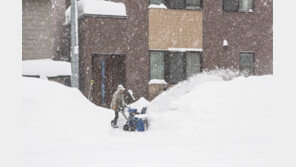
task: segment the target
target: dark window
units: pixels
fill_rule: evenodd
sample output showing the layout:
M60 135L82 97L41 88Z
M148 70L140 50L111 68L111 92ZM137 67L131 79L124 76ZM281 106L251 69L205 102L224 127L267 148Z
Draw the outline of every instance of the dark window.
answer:
M224 11L238 11L239 4L238 0L224 0L223 7Z
M168 57L169 69L169 83L175 84L185 79L186 76L185 71L185 65L184 56L182 52L177 52L173 53L169 53Z
M201 6L201 0L186 0L186 8L189 9L197 9L201 8L202 4Z
M155 4L159 5L165 3L163 1L165 0L150 0L150 4Z
M202 7L202 0L166 0L165 2L166 6L170 9L201 9Z
M239 56L240 66L240 74L246 76L254 75L254 53L248 52L241 52Z
M150 79L164 79L167 83L172 84L176 84L181 81L185 80L187 78L191 77L196 74L200 73L202 69L202 59L201 54L203 53L197 52L177 52L157 51L150 51Z
M190 53L190 52L186 54L186 76L187 78L192 77L192 76L201 72L201 54L199 53L194 52Z
M167 7L173 9L184 9L185 7L185 5L184 0L167 0Z
M231 11L238 12L236 11L247 12L252 12L254 7L253 2L253 0L224 0L223 3L223 10L226 11Z

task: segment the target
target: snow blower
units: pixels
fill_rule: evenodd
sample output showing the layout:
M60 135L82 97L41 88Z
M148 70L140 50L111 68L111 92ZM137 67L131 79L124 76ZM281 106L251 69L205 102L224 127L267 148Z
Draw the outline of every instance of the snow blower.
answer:
M120 112L127 121L125 125L123 126L123 130L128 131L137 131L142 132L147 130L149 126L149 122L148 117L146 114L147 107L143 107L141 111L142 112L137 112L137 109L128 108L122 108ZM128 113L129 113L129 117L127 117L124 113L125 109L127 109Z

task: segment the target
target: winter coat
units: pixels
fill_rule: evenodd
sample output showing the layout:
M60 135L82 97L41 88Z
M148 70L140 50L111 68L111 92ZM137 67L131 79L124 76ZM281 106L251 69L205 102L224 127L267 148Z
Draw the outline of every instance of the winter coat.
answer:
M124 107L125 104L124 99L124 94L122 90L121 94L119 89L117 89L117 91L113 94L112 99L110 106L111 109L114 109L115 106L116 108L115 110L119 111L118 110L119 107Z

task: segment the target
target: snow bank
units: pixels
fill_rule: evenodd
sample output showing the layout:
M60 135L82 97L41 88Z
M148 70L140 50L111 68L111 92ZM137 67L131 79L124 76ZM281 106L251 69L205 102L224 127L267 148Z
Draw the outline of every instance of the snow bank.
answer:
M239 72L240 71L232 68L226 68L228 69L222 68L217 68L214 70L204 70L203 73L205 75L211 75L218 76L222 78L224 79L222 80L230 80L232 79L240 76Z
M110 121L113 117L113 111L104 108L98 107L91 103L75 88L71 88L58 83L45 80L23 77L22 81L23 118L24 142L25 151L46 150L52 147L57 147L60 145L95 143L102 134L103 133L108 133Z
M130 105L131 108L133 108L137 109L138 112L142 112L141 111L143 107L148 107L150 103L150 102L143 97L142 97L135 102L131 104Z
M71 65L69 62L61 61L56 61L49 59L40 59L36 60L26 60L22 61L22 75L37 75L43 77L52 77L66 75L71 75Z
M147 113L150 117L151 128L143 133L135 133L125 132L120 129L111 129L110 122L114 116L114 111L93 105L76 89L53 82L31 78L22 78L23 93L23 119L25 167L49 166L53 167L62 166L81 167L102 164L109 167L124 166L135 166L139 164L144 167L157 166L167 166L176 167L180 166L193 167L200 166L207 167L211 166L228 167L233 166L250 167L268 167L272 165L271 113L277 109L274 92L280 89L273 86L273 76L250 77L246 78L241 77L224 82L221 76L207 75L203 73L184 81L162 93L150 103L142 97L130 106L138 108L149 105ZM119 126L121 129L125 121L120 115Z
M101 15L108 16L119 16L126 17L126 8L124 4L122 3L118 3L109 1L99 0L81 0L79 1L78 2L78 17L79 17L85 14ZM71 19L71 6L66 10L65 15L66 17L65 24L69 24Z
M151 123L153 129L163 134L166 133L169 135L178 136L191 135L214 134L237 133L235 132L257 133L260 131L268 132L271 121L269 115L274 111L276 103L273 98L274 97L273 80L273 76L251 77L246 78L242 77L236 78L230 81L224 81L219 77L204 75L198 75L190 79L190 81L185 81L170 89L154 99L149 106L148 112L153 120Z

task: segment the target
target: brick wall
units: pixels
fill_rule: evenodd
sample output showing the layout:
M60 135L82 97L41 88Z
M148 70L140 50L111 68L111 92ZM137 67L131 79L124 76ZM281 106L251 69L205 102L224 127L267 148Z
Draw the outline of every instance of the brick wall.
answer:
M231 12L223 11L223 0L203 0L203 59L204 57L203 64L204 69L213 70L218 67L239 69L239 52L254 52L255 56L255 75L264 75L273 73L273 0L254 0L255 5L254 12ZM223 40L228 40L228 47L225 51L223 47Z

